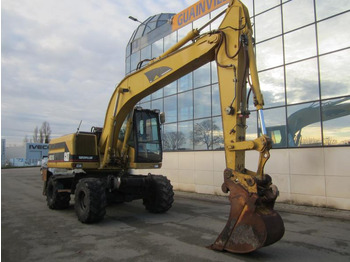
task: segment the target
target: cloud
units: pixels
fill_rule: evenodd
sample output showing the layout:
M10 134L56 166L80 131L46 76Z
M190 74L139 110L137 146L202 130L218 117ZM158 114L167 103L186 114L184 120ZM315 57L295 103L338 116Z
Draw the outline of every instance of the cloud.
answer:
M54 136L74 132L80 121L83 120L81 130L89 130L92 125L102 126L104 121L105 113L109 100L117 83L124 77L125 69L125 49L131 35L138 25L128 19L129 14L135 16L142 21L152 15L163 12L177 12L196 1L177 1L171 2L164 0L153 1L149 0L139 1L117 1L77 0L73 1L35 0L30 1L20 0L16 1L4 0L2 5L2 137L8 140L7 144L19 144L25 136L31 137L35 126L41 126L42 121L49 121Z

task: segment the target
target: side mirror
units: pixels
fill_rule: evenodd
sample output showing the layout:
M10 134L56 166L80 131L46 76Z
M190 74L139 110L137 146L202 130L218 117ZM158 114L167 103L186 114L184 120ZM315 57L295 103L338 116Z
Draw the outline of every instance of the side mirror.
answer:
M165 122L165 112L161 112L159 116L160 120L160 124L164 124Z

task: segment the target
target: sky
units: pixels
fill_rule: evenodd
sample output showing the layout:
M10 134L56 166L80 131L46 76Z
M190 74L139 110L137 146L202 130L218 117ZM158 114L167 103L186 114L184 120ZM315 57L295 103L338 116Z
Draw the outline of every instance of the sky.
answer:
M52 131L51 138L75 132L82 119L80 131L90 131L91 126L103 126L104 118L108 103L116 85L121 81L125 74L125 52L126 46L133 32L139 24L127 18L131 15L143 22L150 16L160 13L178 13L198 0L134 0L130 1L110 0L15 0L2 0L1 5L1 136L6 139L6 146L21 146L26 135L31 140L36 125L40 128L44 121L49 122Z

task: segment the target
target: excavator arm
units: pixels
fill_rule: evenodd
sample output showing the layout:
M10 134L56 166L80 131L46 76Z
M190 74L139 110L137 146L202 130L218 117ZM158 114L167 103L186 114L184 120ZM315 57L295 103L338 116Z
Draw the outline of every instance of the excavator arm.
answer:
M278 241L284 234L283 222L278 213L273 210L274 203L278 194L277 187L273 185L270 177L264 173L264 166L270 155L271 141L266 135L266 130L263 117L263 97L260 90L257 69L253 47L252 29L247 8L239 0L232 0L224 14L223 20L218 29L201 35L201 29L194 29L183 39L158 58L153 60L149 64L124 78L116 88L109 103L101 136L98 147L100 155L100 169L108 169L113 167L113 160L118 159L125 162L126 149L130 131L127 131L120 149L118 139L123 122L128 119L127 126L131 126L131 118L130 114L135 106L141 99L209 62L216 60L218 71L219 85L226 160L226 168L224 172L224 182L222 188L224 192L230 192L231 212L226 226L211 248L217 250L225 250L237 253L246 253ZM259 113L260 123L263 135L252 141L245 141L246 119L249 115L247 97L247 83L249 83L252 92L255 106ZM245 169L245 154L246 150L254 150L259 152L260 156L256 172Z

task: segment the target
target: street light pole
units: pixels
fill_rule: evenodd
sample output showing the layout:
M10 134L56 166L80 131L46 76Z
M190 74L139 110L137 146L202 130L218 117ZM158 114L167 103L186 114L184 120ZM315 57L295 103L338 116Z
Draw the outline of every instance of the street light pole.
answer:
M146 24L144 24L144 23L140 21L136 18L132 16L129 16L128 18L134 21L146 26L147 27L152 30L152 28Z

